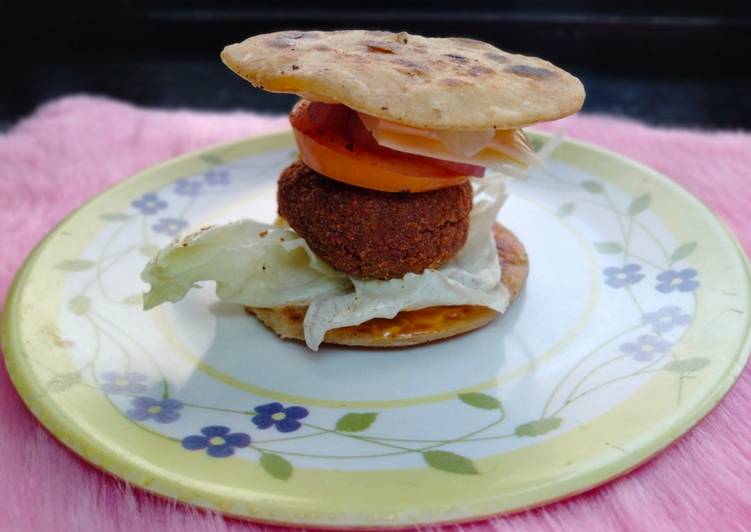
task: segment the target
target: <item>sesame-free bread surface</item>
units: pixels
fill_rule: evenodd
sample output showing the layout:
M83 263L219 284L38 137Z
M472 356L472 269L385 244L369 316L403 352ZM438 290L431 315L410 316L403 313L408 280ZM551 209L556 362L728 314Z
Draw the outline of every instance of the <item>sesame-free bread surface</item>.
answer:
M288 31L258 35L224 48L220 56L228 67L257 87L272 92L293 93L309 100L342 104L366 114L420 128L455 130L513 129L570 115L581 109L585 94L581 81L565 71L542 59L509 53L481 41L462 38L430 38L404 33L358 30L337 31Z

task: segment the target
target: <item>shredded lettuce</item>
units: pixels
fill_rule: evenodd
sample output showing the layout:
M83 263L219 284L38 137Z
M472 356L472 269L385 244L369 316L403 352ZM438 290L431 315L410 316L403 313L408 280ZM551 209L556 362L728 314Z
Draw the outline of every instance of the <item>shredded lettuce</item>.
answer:
M211 280L216 281L216 295L222 301L260 307L273 307L291 305L306 305L316 300L350 290L351 284L348 277L334 270L315 255L304 240L294 232L250 220L243 220L221 226L208 227L172 243L157 254L146 266L140 278L152 287L144 296L144 309L149 309L167 301L176 302L182 299L189 289L197 287L196 282Z
M509 292L500 282L501 270L491 229L506 195L503 178L489 175L481 180L474 180L475 198L470 220L468 239L460 252L439 269L427 269L420 274L407 274L401 279L382 281L354 279L334 270L315 255L304 240L293 231L248 220L206 228L174 242L159 252L146 266L141 276L152 288L144 297L144 308L149 309L167 301L176 303L201 281L216 281L216 296L222 301L256 307L274 308L292 305L309 306L304 321L305 340L310 349L317 350L329 329L359 324L376 317L392 318L401 310L415 310L431 306L464 304L486 306L500 312L508 306Z

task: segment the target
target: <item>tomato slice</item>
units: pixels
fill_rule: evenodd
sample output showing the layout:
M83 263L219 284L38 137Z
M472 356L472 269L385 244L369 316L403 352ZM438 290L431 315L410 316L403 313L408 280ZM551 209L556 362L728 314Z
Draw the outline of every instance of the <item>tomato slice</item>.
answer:
M472 173L467 171L467 166L474 172L472 165L464 165L405 153L379 146L368 130L363 125L356 112L344 106L323 104L302 100L291 110L290 119L303 162L321 174L338 181L365 188L389 192L425 192L464 183Z

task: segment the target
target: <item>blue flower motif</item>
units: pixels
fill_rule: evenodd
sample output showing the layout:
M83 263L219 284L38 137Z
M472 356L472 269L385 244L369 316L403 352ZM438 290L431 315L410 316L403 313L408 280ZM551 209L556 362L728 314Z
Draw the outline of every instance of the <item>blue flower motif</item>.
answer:
M147 380L147 376L143 374L135 372L120 373L112 372L106 372L101 375L101 379L106 382L101 383L101 389L106 393L111 394L126 393L137 394L145 392L148 388L143 382Z
M677 327L681 327L687 325L691 320L691 315L682 313L681 307L673 306L664 306L655 312L651 312L643 314L643 324L652 326L653 331L657 333L663 333L668 332Z
M204 175L204 180L208 186L225 186L229 184L230 180L230 175L229 171L222 169L215 169L207 171Z
M179 410L183 409L183 404L179 401L175 399L165 399L159 400L149 397L142 396L134 398L130 403L134 408L126 411L126 415L131 419L138 421L154 420L159 423L171 423L179 419L180 415Z
M650 361L657 355L661 355L670 351L671 345L670 343L655 335L642 335L634 342L625 343L619 347L624 354L631 355L634 360L641 362Z
M256 415L252 418L252 422L260 429L266 429L274 425L278 431L284 433L296 431L301 427L300 419L307 417L309 413L306 408L299 406L293 406L285 408L281 403L275 402L255 407Z
M167 208L168 204L153 193L146 193L138 199L131 202L132 206L143 214L148 215L155 214L159 211Z
M690 268L678 271L674 270L668 270L661 273L656 277L659 282L656 286L657 290L663 293L669 293L677 290L681 292L692 292L698 287L700 283L694 279L697 275L697 270Z
M188 450L201 450L206 449L207 454L215 458L223 458L231 456L235 453L235 448L244 448L250 445L251 439L249 435L244 433L230 433L230 428L223 426L208 426L201 429L201 435L191 435L183 439L181 443L183 447Z
M609 267L604 269L603 272L606 277L605 283L614 288L621 288L625 286L635 284L645 277L641 272L641 265L630 263L632 264L627 264L622 267Z
M160 218L157 224L152 225L152 230L158 233L162 233L173 237L177 235L188 226L188 222L182 219L167 217L169 218Z
M202 187L201 183L197 181L191 181L187 179L180 179L176 181L176 186L174 192L179 195L195 197L199 195L201 191Z

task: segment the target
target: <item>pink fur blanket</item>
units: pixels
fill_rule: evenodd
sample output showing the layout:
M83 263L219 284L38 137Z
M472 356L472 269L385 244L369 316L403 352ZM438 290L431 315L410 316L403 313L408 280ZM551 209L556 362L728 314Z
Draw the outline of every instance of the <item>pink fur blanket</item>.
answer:
M243 113L209 113L145 110L102 98L70 97L47 104L0 137L0 225L3 234L0 249L0 298L5 296L13 276L34 244L61 218L90 197L131 174L163 160L208 144L285 128L286 118ZM491 529L502 530L746 530L751 521L751 376L747 370L725 400L696 428L660 456L625 477L583 495L539 509L455 528L459 530ZM4 369L0 369L0 530L71 531L130 531L167 530L218 532L268 528L203 512L152 497L90 467L60 445L31 416L12 387ZM673 178L703 200L729 223L747 251L751 250L751 135L651 128L640 124L601 116L580 115L563 123L568 135L590 141L635 158Z

